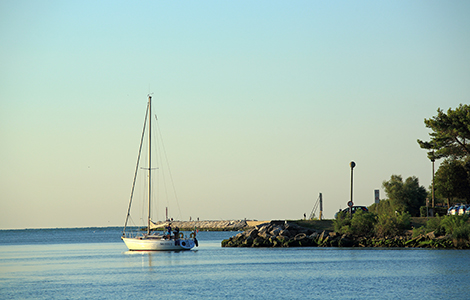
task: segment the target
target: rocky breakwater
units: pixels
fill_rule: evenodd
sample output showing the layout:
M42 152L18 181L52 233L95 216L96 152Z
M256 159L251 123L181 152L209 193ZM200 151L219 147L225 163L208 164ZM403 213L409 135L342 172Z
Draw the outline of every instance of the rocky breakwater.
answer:
M242 230L248 226L247 221L243 220L236 220L216 221L212 221L170 221L172 228L178 227L182 230L194 230L195 227L199 230L216 231L238 231ZM169 222L157 222L155 227L163 226Z
M400 236L389 236L380 238L376 237L354 236L346 234L340 234L333 231L325 230L319 230L300 226L294 222L278 221L271 221L271 222L255 226L255 227L222 241L222 247L388 247L421 248L454 249L470 249L470 242L466 240L454 240L451 235L441 236L436 236L434 232L420 235L413 237L411 230Z
M334 232L325 230L321 231L300 226L293 222L281 221L272 221L268 223L258 225L251 229L236 235L228 239L222 241L222 247L305 247L326 247L339 246L350 247L354 246L354 241L345 235L340 235Z

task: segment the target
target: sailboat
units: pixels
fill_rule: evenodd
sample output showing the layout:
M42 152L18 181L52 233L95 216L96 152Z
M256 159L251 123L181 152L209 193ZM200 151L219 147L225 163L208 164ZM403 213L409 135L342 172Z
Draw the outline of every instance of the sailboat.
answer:
M125 224L121 238L130 251L167 251L190 250L199 244L196 238L196 230L186 237L182 232L171 230L171 223L163 224L167 231L166 233L156 233L152 229L156 228L155 224L151 219L152 203L151 199L152 193L152 144L152 135L151 131L152 125L152 98L149 94L147 108L137 161L128 209ZM146 129L148 134L148 165L145 169L147 172L148 182L147 225L146 232L130 232L126 231L129 220L136 179L139 168L140 157ZM148 127L147 125L148 118Z

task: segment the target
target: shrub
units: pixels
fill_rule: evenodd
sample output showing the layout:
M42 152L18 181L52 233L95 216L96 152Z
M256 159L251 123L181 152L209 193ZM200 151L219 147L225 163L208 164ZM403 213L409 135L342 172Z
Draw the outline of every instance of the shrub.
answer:
M402 213L400 212L396 212L392 214L386 214L386 213L379 215L377 219L377 223L375 227L375 235L378 237L394 236L399 234L406 230L411 228L411 221L410 223L411 218L410 214L406 212Z
M382 237L382 238L387 236L396 235L398 232L398 230L396 222L396 217L390 214L382 214L378 216L378 221L375 227L375 235L378 237Z
M470 224L466 221L468 221L469 217L468 215L452 215L448 216L445 216L439 224L445 229L446 234L450 234L455 239L464 239L468 240L470 237Z
M426 233L434 231L435 235L437 236L441 235L445 233L445 231L441 225L440 223L441 223L442 218L441 218L438 216L431 218L427 221L425 228L426 230Z
M420 235L423 235L427 233L426 228L427 227L423 226L418 228L413 228L413 230L412 237L416 237Z
M462 226L454 228L452 235L453 238L459 240L470 240L470 224L466 223L468 224L463 224Z
M349 232L349 226L351 223L351 218L348 217L350 216L346 213L345 213L342 212L337 214L336 218L333 222L334 224L334 228L335 232L342 233L347 233L348 230Z
M378 203L375 203L368 207L370 212L373 212L377 214L377 215L384 214L390 214L394 212L394 211L391 206L390 201L391 200L382 200Z
M420 209L420 217L428 217L429 213L429 208L426 206L421 206Z
M334 221L334 228L336 232L344 234L349 234L357 236L368 236L373 234L375 224L377 223L376 214L362 211L363 210L359 210L354 213L351 219L347 213L339 213Z
M365 212L359 209L353 216L351 220L351 225L349 233L358 236L366 236L373 235L374 231L375 224L377 223L376 214L369 212Z

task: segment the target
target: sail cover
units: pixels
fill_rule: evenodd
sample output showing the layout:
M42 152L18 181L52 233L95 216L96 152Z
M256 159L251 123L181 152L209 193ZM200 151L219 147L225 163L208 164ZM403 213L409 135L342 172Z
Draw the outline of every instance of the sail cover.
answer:
M154 222L150 220L150 229L153 230L163 229L167 226L171 224L168 222Z

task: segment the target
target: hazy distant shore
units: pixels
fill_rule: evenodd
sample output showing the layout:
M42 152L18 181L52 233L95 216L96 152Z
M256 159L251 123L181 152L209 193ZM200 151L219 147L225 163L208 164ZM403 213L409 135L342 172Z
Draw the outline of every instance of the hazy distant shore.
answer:
M264 223L268 223L271 221L243 220L203 220L201 221L170 221L172 227L178 227L182 230L194 230L195 226L198 230L217 231L234 231L247 229ZM112 226L94 226L72 227L39 227L17 228L4 228L0 229L0 230L46 230L69 229L76 229L99 228L109 228L124 227L121 225L114 225ZM127 227L145 227L142 225L138 226L134 225L131 225ZM169 222L163 222L160 221L155 224L166 224Z
M199 230L216 231L235 231L242 230L266 223L269 223L270 221L241 220L240 220L206 220L202 221L170 221L172 227L178 227L182 230L194 230L195 227ZM157 225L163 225L169 222L156 222Z

